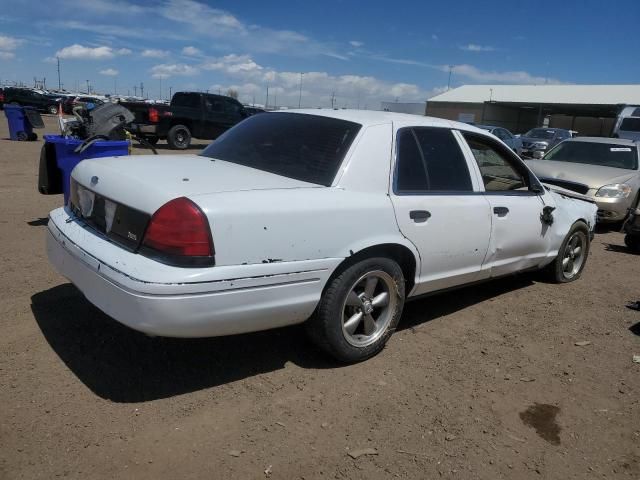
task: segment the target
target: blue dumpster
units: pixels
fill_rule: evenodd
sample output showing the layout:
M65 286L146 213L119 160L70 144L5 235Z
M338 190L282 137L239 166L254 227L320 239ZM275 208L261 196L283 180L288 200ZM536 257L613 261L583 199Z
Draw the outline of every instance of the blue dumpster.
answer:
M74 167L83 160L93 158L116 156L125 156L129 154L129 141L119 141L101 140L93 142L81 153L74 152L83 142L82 140L55 135L44 135L45 143L41 153L38 189L42 194L64 194L64 205L68 203L70 188L70 176Z
M27 107L11 104L5 104L4 109L5 115L8 121L10 135L10 139L19 141L36 140L37 136L33 131L33 127L40 128L44 126L38 112L32 107Z

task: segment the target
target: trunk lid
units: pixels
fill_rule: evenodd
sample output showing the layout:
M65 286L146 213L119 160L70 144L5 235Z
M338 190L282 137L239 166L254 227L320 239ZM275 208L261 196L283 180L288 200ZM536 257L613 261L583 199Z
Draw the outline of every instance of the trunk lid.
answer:
M316 185L224 161L196 155L142 155L136 156L110 157L81 161L72 172L72 176L75 181L99 195L149 214L153 214L158 208L168 201L181 196L190 197L205 194L251 190L299 188L320 187Z

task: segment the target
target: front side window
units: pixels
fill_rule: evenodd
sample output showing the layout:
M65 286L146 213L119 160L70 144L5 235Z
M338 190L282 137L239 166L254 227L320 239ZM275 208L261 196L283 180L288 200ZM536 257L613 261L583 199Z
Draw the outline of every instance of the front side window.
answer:
M242 121L219 137L203 151L201 155L241 165L310 183L327 186L331 185L347 152L360 129L361 125L353 122L322 116L288 113L272 113L252 116Z
M470 148L479 167L486 192L500 192L507 191L524 190L528 189L527 183L523 174L513 164L512 160L499 147L495 146L489 141L477 135L469 134L465 133L464 136Z
M636 117L628 117L624 118L619 129L619 130L626 131L640 132L640 118Z
M457 141L450 130L443 128L416 127L399 129L397 143L397 158L395 188L396 193L402 194L413 193L458 192L468 192L473 190L469 171L463 154Z

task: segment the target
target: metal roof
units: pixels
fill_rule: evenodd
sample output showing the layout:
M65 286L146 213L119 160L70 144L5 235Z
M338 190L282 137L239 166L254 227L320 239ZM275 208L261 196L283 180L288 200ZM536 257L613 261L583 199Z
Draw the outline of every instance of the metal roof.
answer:
M535 104L615 105L621 104L640 105L640 84L636 85L568 85L465 85L448 91L430 98L427 102L453 102L482 103L488 101Z

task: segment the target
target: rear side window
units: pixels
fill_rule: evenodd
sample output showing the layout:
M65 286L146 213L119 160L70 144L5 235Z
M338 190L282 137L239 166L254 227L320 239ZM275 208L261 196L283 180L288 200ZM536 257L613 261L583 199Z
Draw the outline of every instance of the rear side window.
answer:
M226 161L311 183L327 186L331 185L344 158L360 128L360 124L338 119L313 115L286 113L271 113L267 114L251 116L226 132L206 148L201 155Z
M172 101L172 105L175 106L188 107L195 108L199 107L200 103L200 95L192 93L176 93L173 97Z
M465 158L455 138L450 130L442 128L416 127L400 129L398 133L395 192L399 194L407 194L445 192L463 192L472 191L472 184Z
M619 130L625 131L629 131L640 132L640 118L628 117L624 118L620 126Z

